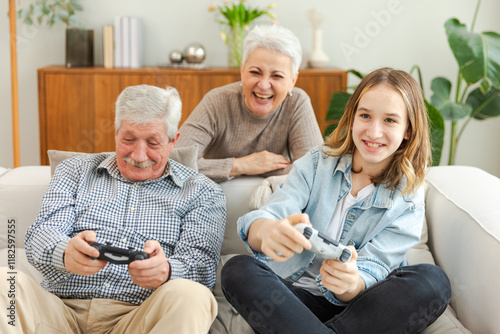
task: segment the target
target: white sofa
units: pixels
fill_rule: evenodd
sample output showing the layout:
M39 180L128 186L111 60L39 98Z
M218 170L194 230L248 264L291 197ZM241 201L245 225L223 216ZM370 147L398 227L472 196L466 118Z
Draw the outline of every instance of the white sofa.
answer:
M424 228L421 243L408 253L410 263L434 261L445 270L449 277L453 288L451 307L424 333L470 333L487 334L500 333L500 288L497 283L500 276L500 179L476 168L459 166L431 167L428 173L428 185L426 198L428 234ZM50 166L27 166L7 170L0 167L0 266L12 265L12 270L25 272L40 281L42 277L26 260L23 242L25 231L34 220L44 191L50 179ZM250 196L263 179L255 177L241 177L221 184L226 194L228 209L227 221L219 271L223 263L234 254L248 252L236 233L236 219L249 210ZM212 327L211 333L230 333L241 334L253 333L243 319L232 311L221 292L219 280L213 290L219 304L219 314ZM13 241L8 240L15 240L15 256L12 250Z

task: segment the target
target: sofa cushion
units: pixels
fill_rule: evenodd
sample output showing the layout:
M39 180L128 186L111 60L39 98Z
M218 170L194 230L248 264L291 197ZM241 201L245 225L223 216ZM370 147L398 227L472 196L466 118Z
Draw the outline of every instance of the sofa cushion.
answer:
M198 172L197 158L198 159L198 145L193 145L191 146L182 147L178 148L174 148L169 157L170 158ZM82 152L61 151L57 150L48 150L47 153L49 158L49 162L51 167L51 175L53 175L55 171L56 166L62 161L67 159L78 155L87 154Z
M236 254L248 254L247 248L237 233L237 219L250 211L249 203L252 193L261 183L263 179L262 177L254 176L240 176L227 181L221 182L220 184L226 196L227 217L223 243L221 251L221 255Z

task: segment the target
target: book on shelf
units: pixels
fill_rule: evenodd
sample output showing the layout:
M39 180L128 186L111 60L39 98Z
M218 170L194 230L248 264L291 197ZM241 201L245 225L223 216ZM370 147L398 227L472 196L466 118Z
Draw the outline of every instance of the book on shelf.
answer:
M114 34L115 42L115 67L130 68L138 68L142 66L143 62L143 48L142 41L143 35L142 20L140 17L130 16L125 17L116 17L114 22L115 30Z
M102 49L103 51L103 63L105 68L114 68L114 32L113 25L105 25L102 29L102 41L103 45Z
M138 68L142 66L142 22L141 18L137 17L130 17L130 68Z
M121 20L121 37L120 35L121 40L122 62L122 67L129 68L130 66L130 21L129 17L122 17Z

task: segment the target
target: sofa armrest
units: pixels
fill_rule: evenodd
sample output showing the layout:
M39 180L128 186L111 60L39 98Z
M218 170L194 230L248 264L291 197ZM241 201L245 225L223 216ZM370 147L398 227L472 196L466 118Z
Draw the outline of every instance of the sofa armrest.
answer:
M40 207L41 200L46 188L50 181L50 166L24 166L9 170L0 177L0 218L1 226L7 227L9 221L12 223L8 225L16 225L12 228L15 238L15 243L17 248L24 248L24 236L28 228L34 223ZM6 248L8 235L7 230L3 230L0 234L0 249Z
M430 168L427 176L428 186L426 198L426 215L429 231L429 246L436 262L447 274L452 284L452 297L451 304L461 322L473 333L500 333L500 318L497 313L500 308L500 289L497 283L500 272L500 217L500 179L478 168L461 166L442 166Z

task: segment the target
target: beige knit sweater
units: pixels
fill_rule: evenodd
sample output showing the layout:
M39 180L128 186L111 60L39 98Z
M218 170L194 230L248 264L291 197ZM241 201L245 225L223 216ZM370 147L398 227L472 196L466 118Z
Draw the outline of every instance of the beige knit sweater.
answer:
M292 89L292 96L287 96L282 104L268 116L261 118L255 117L245 105L243 92L240 82L230 84L209 91L180 128L180 137L175 147L182 147L197 144L199 148L199 156L198 165L199 171L217 182L228 180L234 159L265 150L282 155L292 161L301 157L311 148L322 144L323 140L309 97L302 89L296 88ZM263 177L287 174L291 166L285 169L273 171L262 175Z

